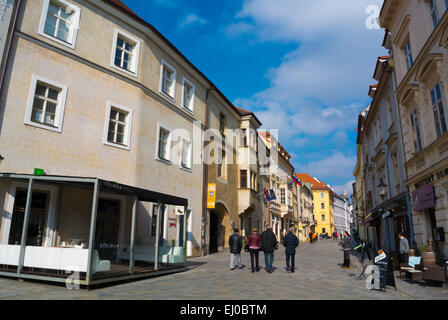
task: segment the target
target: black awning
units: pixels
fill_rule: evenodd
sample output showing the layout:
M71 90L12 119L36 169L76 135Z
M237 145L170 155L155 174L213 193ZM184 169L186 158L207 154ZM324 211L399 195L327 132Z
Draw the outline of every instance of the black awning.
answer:
M183 198L178 197L157 192L130 186L125 185L114 182L103 180L99 180L99 187L101 191L117 193L132 196L137 196L139 201L152 202L156 203L160 201L161 203L169 205L188 206L188 200Z
M137 197L139 201L159 203L159 201L163 204L181 206L185 207L189 205L187 199L174 196L153 191L136 187L124 185L119 183L90 177L58 176L56 175L44 175L40 176L28 174L6 173L0 173L0 178L23 180L27 180L31 178L37 181L54 184L69 185L77 187L90 186L89 189L97 180L100 191L101 191Z

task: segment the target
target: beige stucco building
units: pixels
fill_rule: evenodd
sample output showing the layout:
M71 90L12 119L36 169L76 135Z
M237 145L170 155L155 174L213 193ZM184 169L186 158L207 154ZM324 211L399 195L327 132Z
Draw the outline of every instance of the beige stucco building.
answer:
M298 209L298 218L299 222L298 227L298 233L299 241L306 241L310 239L309 234L315 232L314 200L312 187L310 183L302 183L302 185L297 187L297 196L299 200L297 205Z
M266 177L259 175L257 130L262 124L253 113L234 106L219 89L152 26L139 17L119 0L90 1L86 0L38 0L23 2L18 11L1 95L0 152L0 174L27 174L23 180L9 176L0 178L0 207L3 211L0 230L1 243L6 246L21 243L21 228L25 210L27 181L36 173L57 179L65 177L63 185L48 185L41 181L34 185L33 197L42 201L42 208L31 207L30 221L33 231L26 236L37 246L54 248L72 243L88 245L94 255L98 250L100 261L121 261L133 250L151 263L158 264L156 241L160 243L160 253L184 246L183 256L197 256L223 250L228 247L228 237L237 226L246 236L254 226L261 230L267 223L267 204L263 199ZM136 218L133 214L135 199L129 194L100 191L96 202L91 190L84 190L73 184L74 177L81 179L91 178L159 193L166 202L148 201L138 201ZM209 184L216 184L214 208L207 208L207 190ZM168 196L175 198L171 203L185 203L181 199L188 201L187 211L180 205L170 204ZM96 225L96 234L89 234L89 225ZM101 250L102 243L108 243L114 249ZM95 211L97 224L90 220Z
M448 228L448 139L446 115L448 64L448 18L446 1L438 0L426 1L412 0L406 1L386 0L381 11L380 23L388 32L385 42L389 44L396 73L397 93L402 125L405 162L407 173L407 184L412 201L412 211L416 243L418 248L424 247L430 238L436 241L436 249L441 256L448 256L448 246L445 240Z

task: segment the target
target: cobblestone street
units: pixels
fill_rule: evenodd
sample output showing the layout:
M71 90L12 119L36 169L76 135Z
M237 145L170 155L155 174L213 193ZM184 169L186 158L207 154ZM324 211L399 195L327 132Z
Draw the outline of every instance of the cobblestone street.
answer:
M26 281L20 281L4 278L0 278L0 299L164 299L189 299L196 300L219 299L242 300L284 299L289 300L316 299L355 299L370 300L393 299L448 299L448 293L439 287L423 287L416 284L409 284L397 279L397 287L403 289L396 292L390 288L386 292L366 290L364 281L355 279L362 269L356 258L352 257L352 268L348 270L341 269L339 265L342 261L342 253L337 241L325 240L314 244L302 243L299 247L296 257L296 272L292 274L286 273L283 246L276 253L274 263L275 271L271 274L266 273L264 269L257 273L250 273L250 259L248 253L241 254L245 269L230 271L229 266L229 253L221 253L190 260L187 272L91 290L68 290L64 287ZM264 267L264 256L260 254L260 264Z

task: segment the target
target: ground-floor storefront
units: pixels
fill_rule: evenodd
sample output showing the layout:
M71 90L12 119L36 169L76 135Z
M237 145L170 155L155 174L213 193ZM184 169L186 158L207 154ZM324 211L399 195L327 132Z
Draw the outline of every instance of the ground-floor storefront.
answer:
M403 193L385 201L374 209L370 213L361 224L360 231L361 240L366 241L372 253L382 249L394 258L393 260L396 267L399 265L399 239L398 234L401 233L408 239L411 249L415 247L414 238L414 234L408 192Z
M16 174L0 174L0 192L2 203L2 214L0 236L0 275L13 277L65 282L68 276L72 276L73 281L82 285L88 285L141 277L150 274L171 272L175 269L183 270L187 252L192 250L192 243L188 244L187 232L191 221L191 213L186 199L94 178L24 175Z
M445 166L436 166L429 172L424 172L413 178L408 181L412 200L412 212L415 231L415 239L417 247L423 251L434 251L439 259L448 259L448 244L446 240L448 228L448 166L445 162Z

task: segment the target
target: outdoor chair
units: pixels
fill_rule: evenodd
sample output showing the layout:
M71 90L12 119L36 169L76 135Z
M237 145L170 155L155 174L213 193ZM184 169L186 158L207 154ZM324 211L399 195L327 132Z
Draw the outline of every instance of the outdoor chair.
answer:
M403 264L400 268L400 278L402 278L402 273L405 273L406 276L411 278L412 282L419 282L423 281L424 268L421 257L419 257L411 256L410 258L409 256L409 261L407 266L403 266Z
M447 278L447 271L448 265L444 264L443 266L435 265L428 266L424 271L423 275L423 279L427 285L429 280L430 281L441 282L443 287L446 288Z

